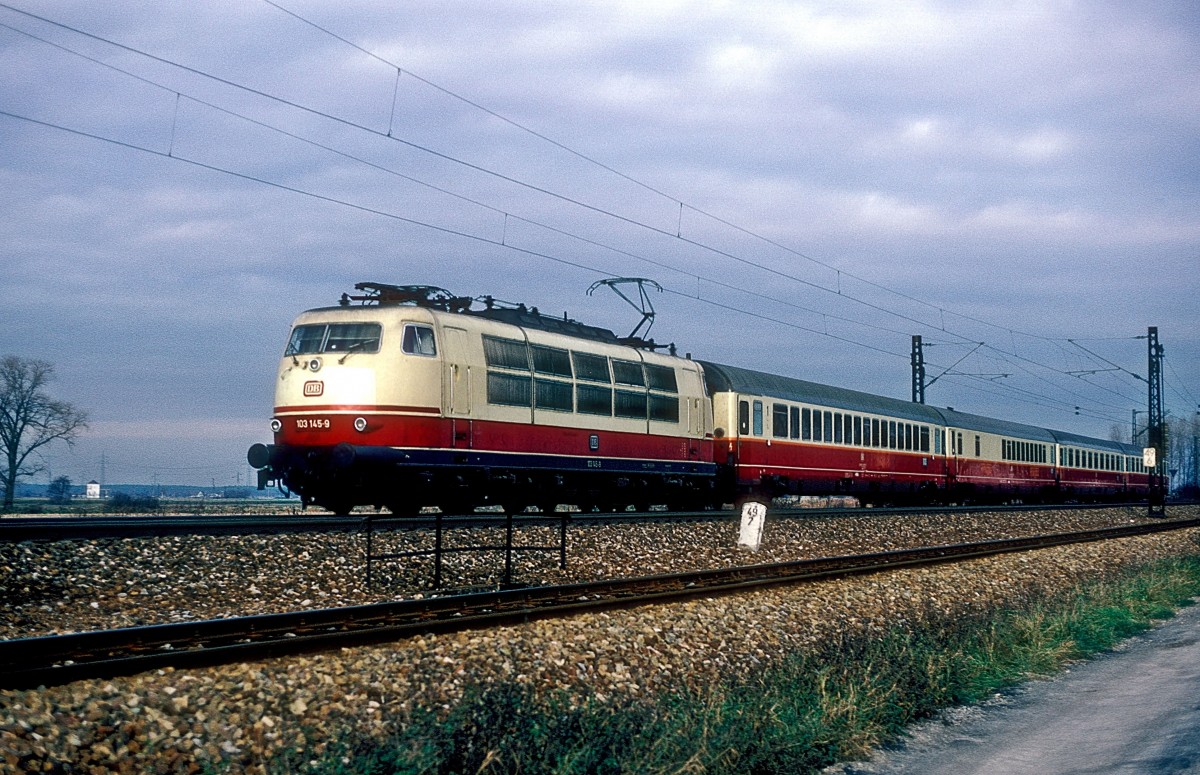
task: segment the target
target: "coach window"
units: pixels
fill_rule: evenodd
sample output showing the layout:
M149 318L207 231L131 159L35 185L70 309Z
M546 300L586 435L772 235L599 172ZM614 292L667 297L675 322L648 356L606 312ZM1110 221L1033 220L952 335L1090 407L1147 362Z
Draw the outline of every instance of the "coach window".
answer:
M975 457L981 457L981 438L979 435L975 435L974 439L975 451Z
M802 413L802 440L812 440L812 410L808 408L803 408Z
M790 438L797 439L800 437L800 407L790 407Z
M841 444L843 441L843 419L841 413L835 413L833 416L834 443Z
M853 436L854 428L856 425L856 418L848 414L843 416L843 425L844 431L843 440L845 444L849 445L853 443Z
M863 446L863 436L862 431L866 419L856 416L853 419L853 444L857 446Z
M920 426L919 431L919 447L920 451L928 453L930 450L930 430L928 426Z
M753 403L753 435L758 436L763 436L764 409L762 401L756 400Z
M749 435L750 427L750 410L748 401L740 401L738 407L738 421L739 435L744 436Z
M772 417L772 435L777 438L786 438L788 435L788 407L783 404L773 404Z
M871 440L872 446L876 448L881 447L882 443L882 433L880 421L876 418L871 419Z
M828 443L832 442L833 436L832 419L833 413L830 411L823 411L823 437L825 442Z

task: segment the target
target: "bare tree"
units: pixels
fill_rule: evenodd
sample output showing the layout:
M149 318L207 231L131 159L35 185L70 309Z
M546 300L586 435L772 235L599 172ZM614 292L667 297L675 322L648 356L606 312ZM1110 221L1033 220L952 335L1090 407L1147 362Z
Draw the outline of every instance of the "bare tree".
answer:
M44 392L45 385L53 379L53 366L45 361L6 355L0 362L0 452L3 456L0 479L4 491L3 510L12 510L17 480L35 474L45 469L39 460L30 458L32 453L59 439L71 445L79 432L86 428L87 414L68 403L54 400Z

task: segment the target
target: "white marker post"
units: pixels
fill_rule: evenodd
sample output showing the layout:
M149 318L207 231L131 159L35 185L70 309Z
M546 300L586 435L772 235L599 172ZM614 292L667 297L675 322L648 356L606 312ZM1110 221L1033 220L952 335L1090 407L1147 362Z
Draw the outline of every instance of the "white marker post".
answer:
M753 552L758 552L765 524L765 519L767 512L767 504L755 501L746 501L741 507L741 522L738 546L743 547Z

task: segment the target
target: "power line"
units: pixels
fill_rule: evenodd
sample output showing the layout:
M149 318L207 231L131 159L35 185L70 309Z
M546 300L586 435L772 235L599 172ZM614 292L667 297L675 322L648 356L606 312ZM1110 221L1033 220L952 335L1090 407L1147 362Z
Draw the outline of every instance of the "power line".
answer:
M131 52L158 62L179 68L183 70L207 78L216 82L236 88L296 109L301 110L325 119L362 131L399 142L439 158L466 166L466 167L498 178L516 184L603 215L665 236L673 236L691 246L703 250L712 252L722 257L765 271L777 276L831 294L836 294L837 298L851 301L890 316L894 316L900 318L924 328L937 328L936 325L906 315L842 292L840 286L836 291L818 283L815 283L786 272L780 271L759 262L750 260L728 251L723 251L696 240L682 237L680 233L672 235L668 231L598 207L593 206L576 199L559 194L538 186L534 186L509 176L437 151L393 136L390 132L386 135L360 124L339 117L325 112L317 110L187 66L139 50L83 31L0 3L0 6L41 21ZM739 291L774 303L798 309L822 316L824 319L833 319L890 333L900 334L893 329L808 308L788 300L772 297L749 289L738 287L720 280L713 279L677 268L662 262L606 245L549 225L511 214L499 208L494 207L485 203L470 199L441 187L435 186L402 174L402 173L382 167L382 165L375 165L357 157L353 157L328 146L308 140L299 136L274 127L270 127L273 131L283 132L285 135L310 143L327 151L341 154L360 163L368 164L390 173L395 174L420 185L425 185L454 197L491 210L498 213L503 213L506 219L512 217L559 234L580 240L596 246L611 250L647 263L682 273L695 278L697 281L704 280L717 286ZM483 241L495 244L494 240L488 240L450 228L445 228L397 215L395 213L386 213L372 208L366 208L333 197L323 197L314 193L280 185L246 174L219 168L209 167L214 170L226 172L249 180L252 180L323 199L330 202L339 202L345 205L429 227L451 234L468 237L472 239L483 239ZM945 328L944 316L949 310L937 306L895 291L798 253L778 243L773 243L771 240L766 240L769 243L814 262L832 271L837 272L839 277L843 274L871 286L885 290L915 302L927 305L937 310L943 317L941 328L939 329L953 336L965 339L967 337ZM596 164L639 185L645 185L582 154L579 153L548 138L542 136L498 114L433 83L414 75L416 77L432 87L443 91L489 113L550 142L593 163ZM596 268L588 267L577 262L566 260L548 253L520 249L513 246L503 245L503 240L499 244L531 255L539 255L548 259L601 274L609 274ZM1019 355L1014 352L1008 352L993 345L986 345L990 349L1006 358L1017 358L1043 369L1059 374L1067 374L1068 372ZM215 105L212 103L189 96L189 99L216 110L220 110L261 126L269 126L256 120L246 117ZM766 239L761 236L704 212L703 210L687 206L695 212L710 217L728 226L755 238ZM1011 334L1014 330L979 320L970 316L950 311L950 314L1005 330L1009 330ZM792 324L794 328L825 336L830 336L829 332ZM1057 342L1054 338L1021 333L1025 336L1047 342ZM905 357L898 354L858 342L853 343L882 352L888 352L895 357ZM176 94L177 100L184 95L179 91L159 84L153 84ZM775 320L775 322L783 322L757 313L747 313L765 319ZM667 197L680 205L682 215L682 209L686 204L673 197ZM679 293L687 298L694 298L703 301L698 295ZM1044 379L1053 388L1060 391L1063 389L1059 386ZM125 73L148 83L154 83L131 73ZM663 196L668 196L648 185L645 187ZM297 15L271 2L272 4L293 16ZM368 55L377 56L360 47L354 46ZM137 148L136 146L126 144L129 147L146 151L155 152L144 148ZM850 342L849 338L835 336L833 338ZM86 58L110 68L106 64L90 58ZM173 146L166 154L170 158L173 151ZM1088 384L1094 387L1105 389L1090 382ZM395 66L399 75L400 67L388 63L390 66ZM57 44L52 44L64 50L69 50ZM108 140L99 136L94 136L96 139ZM205 166L195 161L188 162ZM350 43L339 37L339 40ZM14 114L8 114L22 119ZM66 127L58 127L63 129ZM15 30L15 28L8 27Z

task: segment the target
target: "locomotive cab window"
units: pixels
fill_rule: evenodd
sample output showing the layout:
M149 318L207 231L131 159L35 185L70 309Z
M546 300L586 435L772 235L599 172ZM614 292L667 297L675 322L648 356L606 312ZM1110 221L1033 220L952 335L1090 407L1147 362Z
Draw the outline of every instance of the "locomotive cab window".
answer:
M320 353L323 345L327 326L323 325L302 325L294 328L285 352L286 356L302 355Z
M409 324L404 327L401 349L405 354L427 356L437 356L437 351L433 329L427 326Z
M285 355L289 356L332 352L336 353L359 352L378 352L381 338L381 326L376 323L347 323L345 324L313 324L297 326L293 331Z

